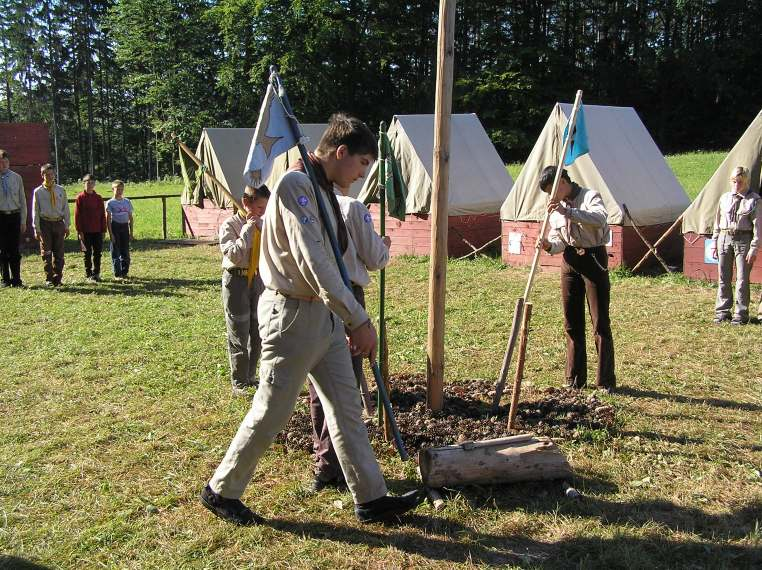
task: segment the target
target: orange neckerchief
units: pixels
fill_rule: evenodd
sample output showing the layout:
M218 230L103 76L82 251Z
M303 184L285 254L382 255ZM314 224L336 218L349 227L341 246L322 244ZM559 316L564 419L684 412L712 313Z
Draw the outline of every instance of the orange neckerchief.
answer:
M55 182L54 182L49 186L47 182L43 180L43 186L48 190L50 194L50 198L51 206L56 209L56 198L54 188L55 190Z
M248 286L251 287L254 277L257 273L261 242L261 230L255 226L250 252L249 263L247 274Z

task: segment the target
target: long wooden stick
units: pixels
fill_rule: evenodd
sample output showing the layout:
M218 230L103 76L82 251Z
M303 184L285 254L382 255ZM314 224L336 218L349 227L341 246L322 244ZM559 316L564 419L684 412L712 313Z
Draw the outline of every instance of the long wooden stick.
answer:
M517 336L519 332L521 323L524 305L524 300L521 296L517 300L508 343L504 356L499 377L495 387L495 393L492 404L492 412L497 413L507 377Z
M456 10L456 0L440 0L435 108L435 119L431 211L431 249L429 273L428 331L427 350L427 402L429 409L437 411L443 408L445 309L447 254L449 172L453 69L454 65L454 33Z
M462 260L479 253L495 242L499 240L503 236L499 235L498 236L489 241L473 251L462 256L455 260Z
M500 375L496 384L492 410L497 411L504 387L516 340L518 336L519 324L521 320L521 314L517 311L512 326L508 344L504 357ZM549 202L553 201L557 196L558 186L563 169L564 159L573 136L578 109L581 104L582 91L578 89L568 125L568 134L563 144L554 179ZM546 210L541 230L535 245L535 252L524 294L521 299L523 304L527 304L539 262L541 251L541 240L544 238L551 213Z
M513 431L517 413L523 376L527 343L529 331L529 324L531 319L532 309L532 303L527 303L524 307L524 313L522 323L521 335L517 360L517 365L514 380L513 390L508 425L509 429Z
M179 146L198 167L201 168L203 173L215 184L220 188L223 192L234 204L241 213L247 213L240 201L230 192L228 188L209 172L209 170L195 154L191 149L184 144L181 140L177 139Z
M626 204L622 203L623 209L625 214L632 224L632 226L640 238L666 271L671 274L672 272L663 259L658 253L655 248L650 243L643 234L636 224L629 211Z
M683 212L674 222L662 235L654 244L653 247L654 251L672 232L682 221L684 214ZM648 250L641 259L635 266L632 270L633 273L635 273L653 252L650 250Z

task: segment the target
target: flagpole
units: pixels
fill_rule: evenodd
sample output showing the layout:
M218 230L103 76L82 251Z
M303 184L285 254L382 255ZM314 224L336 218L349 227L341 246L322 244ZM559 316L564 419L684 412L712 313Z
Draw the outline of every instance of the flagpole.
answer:
M310 162L306 148L302 143L298 142L297 147L307 173L312 183L315 193L317 206L332 248L342 280L351 292L351 284L335 234L333 230L314 170ZM395 443L401 458L404 462L409 459L395 419L387 391L382 379L377 361L371 361L371 368L387 414L387 418L392 428ZM283 85L277 72L272 65L270 79L284 108L292 133L297 141L301 140L301 133Z
M383 138L386 128L385 122L382 121L379 127L378 147L379 151L378 187L379 197L380 235L385 236L386 193L385 189L386 173L386 156ZM383 362L385 345L386 341L385 334L385 269L381 267L379 282L379 353L381 361ZM379 426L384 425L384 413L379 391L377 404ZM382 381L385 383L386 379L382 373Z
M519 330L523 319L523 315L533 284L541 253L541 241L545 236L550 215L546 208L543 223L537 240L535 244L535 253L523 297L517 300L514 316L508 343L504 356L499 377L495 386L495 393L493 397L492 408L493 413L498 410L508 373ZM583 90L578 89L568 125L568 134L563 144L551 191L549 202L553 201L556 197L563 167L568 148L572 141L577 117L578 110L581 104Z

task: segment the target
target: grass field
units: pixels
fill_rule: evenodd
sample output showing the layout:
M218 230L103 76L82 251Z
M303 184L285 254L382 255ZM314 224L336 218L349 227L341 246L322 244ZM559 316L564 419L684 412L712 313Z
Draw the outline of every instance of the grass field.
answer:
M758 349L762 326L712 326L715 286L674 276L647 279L612 271L612 315L620 392L602 398L616 407L618 430L586 432L558 443L573 466L582 501L567 500L553 484L528 484L458 489L441 512L423 504L400 527L362 526L353 517L351 495L333 492L308 496L303 487L310 479L310 457L277 445L266 455L243 499L270 521L265 526L235 529L213 518L197 501L197 494L218 463L249 404L230 396L219 283L220 254L216 245L185 246L139 238L133 245L132 279L126 282L105 281L97 286L83 281L82 255L70 241L64 287L46 290L39 256L26 255L22 266L28 289L0 289L2 312L0 359L0 568L15 568L25 560L50 568L442 568L760 568L762 563L762 352ZM506 267L494 258L449 262L447 271L446 382L497 377L516 298L523 293L527 270ZM391 373L426 373L427 258L395 258L387 274ZM541 272L533 291L534 311L525 372L527 392L562 384L564 349L557 275ZM388 445L377 441L376 448L392 491L400 492L416 486L414 464L401 462ZM669 157L673 169L695 170L698 189L723 157L719 154L690 165L691 156ZM147 215L135 219L148 236L158 228ZM376 312L376 282L368 290L369 309ZM147 193L137 184L127 186L127 196ZM174 193L157 185L155 193Z

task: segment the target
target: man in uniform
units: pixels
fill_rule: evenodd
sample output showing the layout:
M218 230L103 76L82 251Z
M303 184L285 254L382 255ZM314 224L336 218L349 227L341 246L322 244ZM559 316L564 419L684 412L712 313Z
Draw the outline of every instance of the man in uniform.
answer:
M27 204L21 176L10 169L10 155L4 150L0 149L0 269L3 287L22 287L22 282L20 272L21 257L20 252L20 236L26 232L27 210Z
M61 284L64 264L64 239L69 235L70 215L66 194L64 188L56 183L56 177L53 165L48 163L41 167L43 183L34 190L33 201L33 222L36 239L40 241L40 249L46 275L46 284L56 287Z
M563 253L561 276L561 288L567 346L566 383L570 387L580 389L587 384L587 361L585 341L585 299L590 311L598 357L596 386L610 392L616 388L613 337L609 318L610 290L606 245L610 240L610 229L607 222L607 214L600 193L581 187L570 180L567 171L562 170L556 197L548 206L550 229L547 239L541 239L541 247L550 254ZM548 166L542 171L539 184L542 191L550 194L556 173L556 166Z
M336 232L342 252L346 251L348 238L332 186L347 187L363 175L376 156L376 144L372 133L359 119L343 114L334 114L311 160L319 185L316 190L304 172L290 171L279 180L265 213L259 269L266 288L260 299L258 314L262 347L259 386L249 411L218 468L201 494L201 502L218 517L243 526L260 523L264 520L245 506L240 499L261 457L276 435L288 421L307 376L311 374L324 407L329 429L343 473L354 499L356 515L361 522L389 520L417 506L423 498L418 490L399 497L389 496L383 476L368 439L367 429L361 418L361 404L352 368L350 353L374 357L377 343L376 332L367 314L342 281L316 202L315 191L320 192L328 207L327 221ZM344 327L350 330L348 350Z
M232 390L234 395L247 395L246 389L256 385L256 369L261 350L261 345L258 328L257 311L258 300L264 288L258 272L258 265L263 215L270 195L269 189L263 185L258 188L247 186L243 193L243 203L246 213L237 212L223 221L219 231L219 244L223 255L222 298L226 324Z

